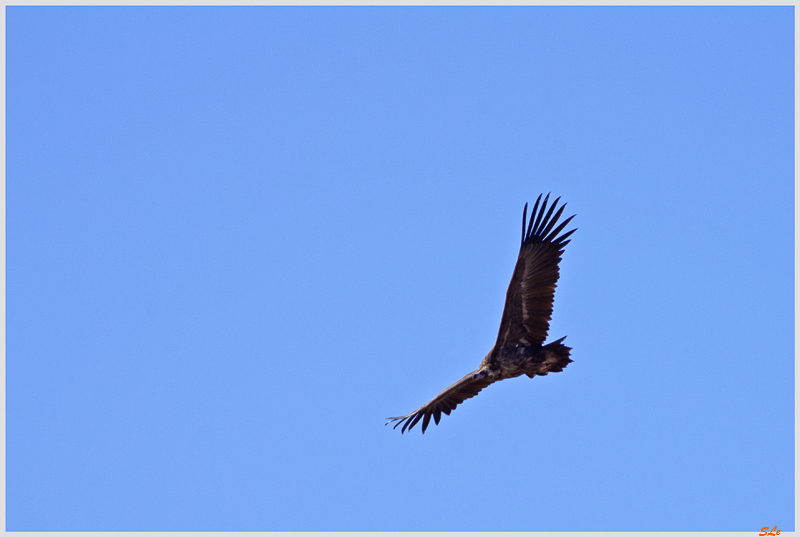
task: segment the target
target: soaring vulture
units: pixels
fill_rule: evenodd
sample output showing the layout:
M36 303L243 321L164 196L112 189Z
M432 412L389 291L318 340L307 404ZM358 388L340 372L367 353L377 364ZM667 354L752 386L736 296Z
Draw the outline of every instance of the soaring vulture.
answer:
M542 195L537 198L526 229L527 202L523 211L521 249L507 293L497 341L477 369L446 389L420 408L405 416L388 418L387 424L395 421L394 428L402 424L401 432L412 429L421 419L423 434L432 419L438 424L442 413L449 414L458 405L492 383L524 374L530 377L561 371L572 361L569 357L571 348L563 344L565 337L543 346L547 335L553 307L554 294L559 274L559 264L563 250L575 229L558 236L575 215L568 218L556 226L566 204L564 204L553 214L560 197L547 208L549 193L539 207Z

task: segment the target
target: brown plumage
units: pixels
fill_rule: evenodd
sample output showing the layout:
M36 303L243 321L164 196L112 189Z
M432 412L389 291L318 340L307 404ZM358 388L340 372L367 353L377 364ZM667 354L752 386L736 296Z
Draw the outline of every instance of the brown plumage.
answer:
M547 208L549 194L542 200L541 194L537 199L526 227L527 202L523 212L521 249L507 293L497 341L476 370L441 392L433 399L409 415L389 418L395 428L402 424L401 432L412 429L421 419L424 434L432 417L437 425L442 413L448 414L466 399L473 397L490 384L506 378L513 378L524 374L531 378L551 372L560 372L572 361L569 357L571 348L562 344L564 338L543 346L548 332L553 306L554 293L559 275L558 265L568 238L575 229L558 236L575 215L556 225L566 205L564 204L553 214L560 197Z

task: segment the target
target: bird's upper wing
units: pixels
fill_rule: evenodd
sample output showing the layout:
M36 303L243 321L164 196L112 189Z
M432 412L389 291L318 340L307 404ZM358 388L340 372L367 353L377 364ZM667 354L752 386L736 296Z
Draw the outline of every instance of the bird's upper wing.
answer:
M438 426L442 412L448 415L459 404L465 400L476 395L484 388L496 380L490 377L485 377L478 371L473 371L440 393L430 401L409 415L398 417L386 418L395 423L394 428L403 424L401 432L412 429L423 418L422 429L423 435L432 417Z
M566 203L553 213L560 198L557 198L547 209L548 193L539 209L540 195L535 204L526 230L527 203L523 212L521 249L508 290L497 341L495 348L518 345L542 345L546 339L552 314L554 293L559 275L558 265L565 245L569 243L567 239L575 230L558 235L575 215L568 218L556 227L557 222L563 211Z

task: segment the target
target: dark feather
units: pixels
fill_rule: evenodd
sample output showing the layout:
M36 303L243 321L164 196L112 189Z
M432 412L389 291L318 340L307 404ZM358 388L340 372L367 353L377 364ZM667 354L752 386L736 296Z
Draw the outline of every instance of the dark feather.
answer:
M573 233L574 229L560 236L555 237L575 215L571 216L551 231L564 210L565 204L553 216L553 212L560 198L556 199L548 208L549 193L543 201L533 224L529 224L507 292L506 301L495 347L514 346L524 339L528 344L542 345L547 337L552 313L554 292L559 275L558 265L566 243L565 239ZM539 198L534 208L538 208ZM534 219L535 210L530 216Z
M429 423L432 414L437 425L442 412L448 415L458 405L465 400L475 396L484 388L495 381L489 378L475 378L478 370L467 375L440 393L430 401L410 414L405 416L388 418L389 422L395 422L393 429L402 424L401 433L411 429L424 417L422 432L424 433Z

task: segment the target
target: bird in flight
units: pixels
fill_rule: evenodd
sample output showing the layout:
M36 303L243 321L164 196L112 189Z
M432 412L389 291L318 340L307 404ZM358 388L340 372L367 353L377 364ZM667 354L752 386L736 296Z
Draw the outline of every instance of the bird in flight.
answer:
M575 229L558 236L575 215L571 216L556 226L566 204L564 204L553 214L560 197L548 207L549 193L542 202L542 194L537 199L526 227L527 202L523 211L521 248L507 293L497 341L477 369L446 389L420 408L405 416L387 418L387 424L394 422L394 428L402 425L401 433L411 429L421 420L423 435L432 417L438 426L442 413L448 414L466 399L473 397L490 384L505 379L526 375L531 378L561 371L572 361L569 357L571 348L562 343L565 337L543 346L548 333L561 256Z

